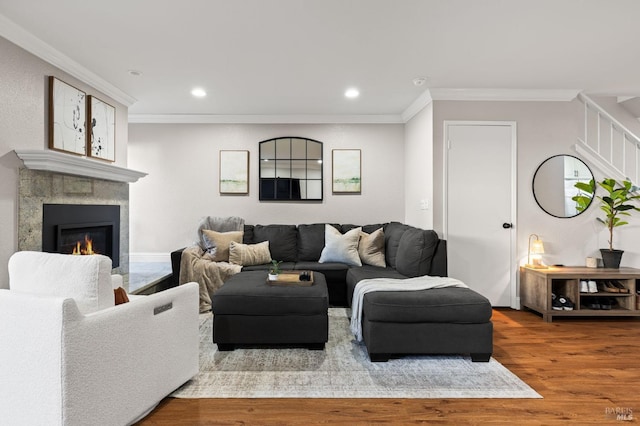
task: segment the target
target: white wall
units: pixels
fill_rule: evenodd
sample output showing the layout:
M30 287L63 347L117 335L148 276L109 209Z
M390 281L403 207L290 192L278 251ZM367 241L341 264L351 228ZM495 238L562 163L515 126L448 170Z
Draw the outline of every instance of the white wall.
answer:
M405 154L404 158L405 170L405 223L428 230L433 228L433 104L429 104L405 124ZM423 207L423 200L427 205Z
M193 243L198 222L203 216L241 216L249 224L292 224L322 222L365 224L392 221L404 221L404 126L400 124L268 125L225 124L131 124L129 130L129 167L150 173L130 187L130 244L132 254L166 254L173 250ZM258 142L281 136L301 136L324 142L324 200L320 202L259 202L258 197ZM218 187L219 149L250 150L250 195L220 196ZM362 149L362 193L358 195L332 195L331 190L331 149Z
M564 219L552 217L538 207L532 193L532 178L538 165L548 157L559 154L569 154L578 156L572 148L581 134L584 125L582 119L583 105L577 101L569 102L494 102L472 101L435 101L434 106L434 205L434 229L442 231L442 163L436 159L442 158L444 120L465 120L516 121L518 149L517 216L516 226L518 259L523 263L527 255L528 236L532 233L538 234L545 244L544 261L549 264L584 265L585 257L590 256L600 257L598 249L607 247L606 229L594 219L601 214L595 203L583 214L574 218ZM635 243L640 237L640 215L636 215L629 226L616 230L616 247L625 251L621 266L640 267L640 247ZM595 175L596 179L603 179L602 173L587 162ZM488 200L492 193L489 186L486 190ZM469 206L470 211L475 207Z
M8 288L7 262L9 258L17 249L17 230L18 222L17 213L18 167L23 166L12 151L16 149L47 149L48 143L47 117L48 111L48 76L52 75L84 91L89 95L95 95L116 107L116 164L122 166L127 165L127 108L49 64L39 59L0 36L0 228L0 288Z

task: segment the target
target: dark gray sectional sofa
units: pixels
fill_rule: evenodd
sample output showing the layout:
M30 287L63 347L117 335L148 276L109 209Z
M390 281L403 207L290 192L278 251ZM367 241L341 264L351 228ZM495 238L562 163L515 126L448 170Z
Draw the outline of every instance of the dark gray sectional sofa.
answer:
M354 285L362 279L383 277L390 278L404 278L424 275L447 276L446 241L440 239L435 231L421 229L397 222L361 226L364 232L370 233L382 227L385 235L385 248L386 268L367 265L360 267L349 266L342 263L319 263L318 261L325 244L325 224L277 225L244 225L243 244L254 244L268 240L272 259L282 261L281 270L311 270L323 273L327 282L330 304L334 306L349 306ZM180 257L183 249L171 252L173 276L179 278L180 268ZM330 224L343 233L359 226L350 224ZM243 267L243 271L267 270L270 264Z
M407 292L397 291L383 291L366 294L363 300L362 327L364 339L371 361L385 361L395 354L470 354L473 361L489 361L493 348L492 306L486 298L468 288L442 288ZM318 263L325 244L325 224L279 225L245 225L243 243L254 244L268 240L272 259L283 261L281 269L317 271L325 275L330 304L334 306L350 306L354 288L360 280L372 278L408 278L426 275L447 277L447 258L446 241L439 238L435 231L421 229L397 222L361 226L364 232L370 233L382 227L385 235L385 252L386 268L368 265L352 266L341 263ZM181 249L171 253L174 277L179 277ZM343 233L359 226L348 224L330 224ZM243 271L267 270L270 265L244 266Z

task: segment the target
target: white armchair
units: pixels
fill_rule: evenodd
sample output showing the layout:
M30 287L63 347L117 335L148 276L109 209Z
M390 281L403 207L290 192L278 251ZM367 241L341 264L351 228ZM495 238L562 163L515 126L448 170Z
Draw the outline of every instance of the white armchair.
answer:
M0 425L128 425L146 415L167 395L194 376L199 370L198 305L198 284L190 283L148 296L131 297L131 302L115 306L111 276L111 260L104 256L76 256L34 252L18 252L9 261L10 290L0 290Z

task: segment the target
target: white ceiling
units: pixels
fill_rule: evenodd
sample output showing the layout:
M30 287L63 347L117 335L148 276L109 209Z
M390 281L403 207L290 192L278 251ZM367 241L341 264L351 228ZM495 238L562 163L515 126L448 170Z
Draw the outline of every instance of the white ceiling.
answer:
M425 89L445 97L495 93L542 93L541 97L581 90L593 95L640 96L640 24L640 0L220 0L111 0L105 1L69 0L0 0L0 35L55 63L78 77L89 76L90 83L129 106L131 116L152 115L299 116L403 116L419 98L428 100ZM351 86L359 88L361 96L353 101L345 98L342 93ZM189 91L198 85L209 93L205 99L192 98ZM426 85L417 88L411 81L417 77L427 77ZM132 69L144 73L136 78L127 72Z

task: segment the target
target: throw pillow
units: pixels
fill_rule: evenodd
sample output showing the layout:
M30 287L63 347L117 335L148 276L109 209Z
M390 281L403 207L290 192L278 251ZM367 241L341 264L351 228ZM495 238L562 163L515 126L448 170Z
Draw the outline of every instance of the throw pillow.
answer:
M115 305L117 305L129 302L129 300L128 296L126 292L123 287L119 287L115 289L114 290Z
M231 241L242 243L243 231L219 232L203 229L203 236L215 245L215 253L211 256L211 260L217 262L229 262L229 248Z
M385 236L382 228L381 228L369 234L361 230L358 248L358 253L363 264L382 267L386 267L385 256Z
M231 240L229 247L229 262L236 265L247 266L267 264L272 261L269 249L269 241L265 241L257 244L242 244Z
M353 266L363 266L358 253L358 244L360 236L361 228L355 228L342 235L337 229L332 226L327 224L325 227L325 245L320 256L319 263L335 262L344 263Z

